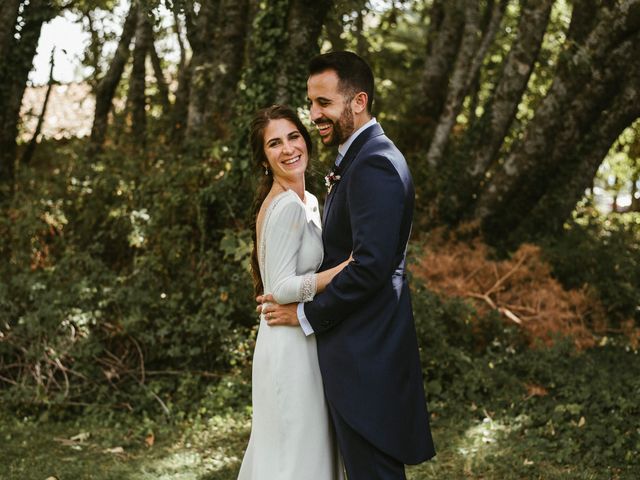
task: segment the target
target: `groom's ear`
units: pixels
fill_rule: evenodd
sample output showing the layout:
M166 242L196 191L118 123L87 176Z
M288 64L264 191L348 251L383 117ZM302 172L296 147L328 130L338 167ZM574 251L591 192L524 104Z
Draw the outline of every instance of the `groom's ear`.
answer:
M359 92L353 97L352 102L352 109L354 113L359 114L366 110L368 101L368 95L364 92Z

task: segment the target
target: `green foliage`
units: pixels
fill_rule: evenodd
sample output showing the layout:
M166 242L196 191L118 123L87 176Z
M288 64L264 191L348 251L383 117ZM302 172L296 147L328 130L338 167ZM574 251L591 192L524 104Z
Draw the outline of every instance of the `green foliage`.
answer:
M497 314L492 314L479 318L473 308L461 299L444 300L428 290L418 286L413 295L414 314L417 332L421 348L421 355L426 382L427 395L429 399L453 405L457 402L482 402L495 388L516 390L520 389L516 379L494 378L491 370L505 361L524 345L524 339L516 330L507 328ZM476 361L480 356L483 361Z
M563 235L556 239L547 239L545 249L545 255L553 266L554 275L568 288L578 288L586 286L594 291L608 310L608 316L613 322L633 318L640 322L640 215L636 213L620 214L611 214L603 218L591 209L583 209L574 220L566 225Z
M444 478L506 479L537 478L553 479L578 478L636 478L640 470L638 432L640 381L639 353L625 346L621 339L609 339L605 345L578 353L569 342L558 342L554 348L527 349L516 329L506 327L494 314L480 319L470 306L459 300L443 300L414 282L413 300L437 455L433 461L406 469L409 480ZM176 380L170 407L178 413L168 422L161 416L123 414L98 405L87 411L88 415L60 420L44 415L37 421L29 417L19 419L12 415L1 415L0 432L6 446L0 453L0 463L6 466L7 478L37 478L52 474L73 478L95 473L96 478L206 478L226 480L235 479L249 435L250 419L248 370L235 367L218 381L202 381L192 374ZM52 439L67 439L81 432L90 432L89 440L70 445ZM117 462L104 449L123 446L125 453ZM156 438L154 448L145 447L145 440L151 432ZM23 451L32 452L33 462L23 462ZM238 362L248 362L248 356L238 350ZM253 336L249 336L244 348L250 349ZM59 462L51 459L71 459Z
M574 470L576 459L580 458L579 470L618 472L640 468L637 422L640 412L636 398L640 390L640 364L637 353L617 340L606 342L606 346L579 353L569 341L558 341L554 348L525 349L522 335L493 315L479 319L471 307L458 299L444 300L420 287L412 295L428 401L432 415L432 424L437 433L444 423L451 431L440 434L447 439L460 433L453 445L440 446L443 440L436 437L436 445L448 460L454 447L465 459L465 468L484 478L551 478L549 464L561 469ZM462 467L459 459L445 471L450 475ZM424 474L427 479L428 468L421 468ZM620 372L621 363L629 367Z
M238 362L238 350L246 341L248 327L254 323L251 281L247 266L251 242L242 222L235 219L232 188L215 159L203 162L157 150L154 165L145 168L143 160L113 151L93 160L83 157L83 142L76 142L52 151L42 145L42 158L53 158L52 164L21 172L19 193L0 225L3 234L0 249L10 254L9 261L0 262L3 281L0 285L0 365L3 377L22 386L10 393L12 401L42 404L95 401L125 402L138 409L161 404L158 394L171 401L171 393L181 385L177 378L163 376L161 371L223 371Z

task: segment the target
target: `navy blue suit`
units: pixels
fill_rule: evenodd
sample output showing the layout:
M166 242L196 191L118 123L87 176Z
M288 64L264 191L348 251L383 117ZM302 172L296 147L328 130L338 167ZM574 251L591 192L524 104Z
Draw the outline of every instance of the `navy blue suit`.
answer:
M327 399L338 431L342 422L375 448L403 464L416 464L431 458L435 453L430 431L409 289L404 270L406 246L411 230L414 202L414 191L411 177L404 156L386 136L379 124L373 124L356 138L342 160L340 167L341 179L333 187L325 203L323 215L324 260L320 270L328 269L342 262L353 252L354 261L335 277L326 290L304 305L305 315L316 333L319 362ZM348 455L342 445L343 456Z

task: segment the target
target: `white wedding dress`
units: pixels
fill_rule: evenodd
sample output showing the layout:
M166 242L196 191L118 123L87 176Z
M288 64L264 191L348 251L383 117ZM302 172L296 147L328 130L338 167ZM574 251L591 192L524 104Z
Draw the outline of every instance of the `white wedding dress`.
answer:
M239 473L238 480L343 480L342 468L323 391L323 385L318 363L315 336L306 337L300 327L269 326L261 315L253 360L252 379L252 394L253 414L251 435ZM310 301L316 293L315 272L322 262L323 252L320 218L317 199L305 191L306 205L291 189L276 196L266 210L258 242L258 256L265 293L271 293L279 304Z

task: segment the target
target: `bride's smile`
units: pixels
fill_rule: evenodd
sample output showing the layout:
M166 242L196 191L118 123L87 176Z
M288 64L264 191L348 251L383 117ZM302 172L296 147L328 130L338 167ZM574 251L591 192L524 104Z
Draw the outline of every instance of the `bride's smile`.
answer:
M296 185L304 187L304 174L308 161L308 150L303 135L293 123L286 119L275 119L270 121L265 130L265 137L264 149L268 164L275 180L287 189L292 188L297 191Z

